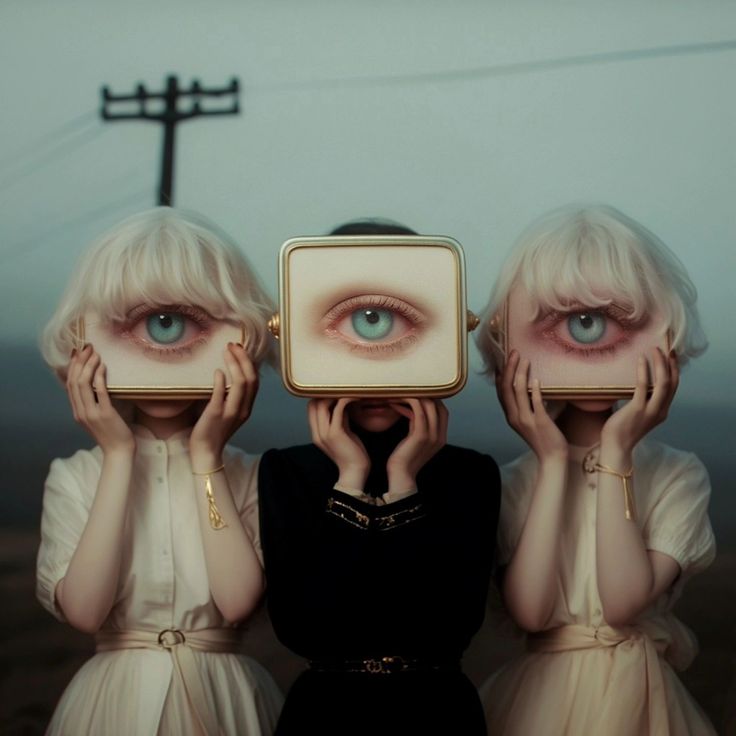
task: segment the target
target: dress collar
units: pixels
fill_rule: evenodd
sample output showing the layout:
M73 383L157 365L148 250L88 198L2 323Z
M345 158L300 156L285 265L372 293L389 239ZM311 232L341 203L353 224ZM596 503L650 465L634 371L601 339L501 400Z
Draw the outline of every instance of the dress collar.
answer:
M138 452L144 455L152 455L161 454L165 447L167 454L179 454L188 452L189 444L189 437L193 428L189 427L174 434L165 440L157 439L149 429L141 425L136 424L132 424L131 429L136 438L136 447Z

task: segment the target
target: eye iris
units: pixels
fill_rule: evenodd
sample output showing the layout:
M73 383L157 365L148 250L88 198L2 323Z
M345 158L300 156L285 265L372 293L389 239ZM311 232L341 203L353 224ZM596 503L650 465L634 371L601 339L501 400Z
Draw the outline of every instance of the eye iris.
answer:
M150 315L146 321L146 326L149 336L156 342L162 344L169 344L175 342L181 338L184 333L185 327L185 320L183 316L175 313L161 313Z
M588 344L596 342L602 338L606 330L606 319L604 315L599 313L593 312L589 313L586 312L574 314L569 316L567 321L569 334L579 343Z
M381 309L363 309L354 311L351 317L351 322L356 333L361 337L368 340L376 340L384 338L390 333L393 326L394 319L392 314L389 310Z

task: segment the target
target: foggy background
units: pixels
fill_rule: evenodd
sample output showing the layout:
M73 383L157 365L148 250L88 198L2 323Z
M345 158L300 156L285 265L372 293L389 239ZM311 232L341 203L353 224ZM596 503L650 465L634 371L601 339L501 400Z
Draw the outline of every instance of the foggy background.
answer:
M730 2L520 2L344 1L176 1L5 0L0 7L0 101L0 388L0 526L29 560L35 543L16 541L38 529L43 481L51 459L93 444L73 423L64 393L42 363L34 344L53 311L78 256L95 236L127 215L156 204L162 134L161 125L141 122L104 123L99 117L100 87L106 83L114 94L132 93L140 81L150 90L162 90L167 74L177 74L182 85L226 86L233 76L241 80L240 116L200 118L177 126L174 203L209 216L235 238L275 297L278 248L290 236L323 234L340 222L362 216L390 216L425 234L451 235L465 246L469 307L480 311L506 250L523 227L540 213L571 201L601 201L615 206L656 232L681 258L695 283L710 349L686 369L670 418L655 434L662 440L697 453L709 469L713 483L712 517L722 555L736 548L734 361L736 186L736 5ZM478 373L480 361L471 340L471 374L466 389L451 401L450 441L488 451L503 463L524 448L503 421L493 390ZM286 394L274 372L266 369L254 415L234 442L252 452L308 440L303 402ZM734 595L733 577L710 586L714 602ZM7 566L29 588L28 574Z

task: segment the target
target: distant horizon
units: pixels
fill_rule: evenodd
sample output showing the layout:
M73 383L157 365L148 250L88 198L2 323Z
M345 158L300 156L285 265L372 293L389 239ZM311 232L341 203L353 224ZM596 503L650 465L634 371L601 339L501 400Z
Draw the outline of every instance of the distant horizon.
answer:
M4 368L15 379L10 393L5 385L4 410L0 416L0 461L6 471L0 477L0 528L31 528L39 523L43 485L51 459L72 455L77 449L93 447L94 442L72 419L63 389L43 362L35 346L12 347L0 345ZM720 545L732 540L736 545L736 497L731 492L736 462L727 450L736 446L736 410L729 405L705 406L676 400L667 421L652 432L652 438L698 455L708 469L713 489L710 514ZM492 388L475 374L461 393L447 400L450 411L449 442L491 454L501 465L527 450L525 445L506 424ZM232 443L253 455L271 448L310 442L303 400L286 393L277 374L269 369L263 371L260 390L251 419L234 437ZM18 481L21 477L24 481L20 489Z

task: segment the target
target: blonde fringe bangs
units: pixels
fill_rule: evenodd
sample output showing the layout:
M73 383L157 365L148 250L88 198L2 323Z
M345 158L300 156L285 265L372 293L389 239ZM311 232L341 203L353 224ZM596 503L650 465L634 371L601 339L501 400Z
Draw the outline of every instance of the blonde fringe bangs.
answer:
M225 235L197 215L164 208L157 208L128 219L100 239L83 257L61 301L60 307L45 329L41 341L42 352L48 364L59 374L63 373L76 338L75 327L78 318L90 311L102 314L111 321L123 321L133 307L143 304L172 306L182 304L195 304L216 318L242 322L245 326L247 352L256 363L266 360L272 362L274 352L265 324L276 309L243 256Z
M565 310L574 302L593 308L613 303L630 311L633 320L639 320L655 309L660 312L671 333L671 343L681 365L704 352L708 345L696 309L697 292L680 261L659 238L641 225L613 208L602 205L562 208L543 217L534 223L523 233L501 269L488 304L482 313L477 343L486 365L486 373L491 374L503 364L502 336L492 329L492 320L499 315L514 284L520 281L535 299L535 316L551 310Z

